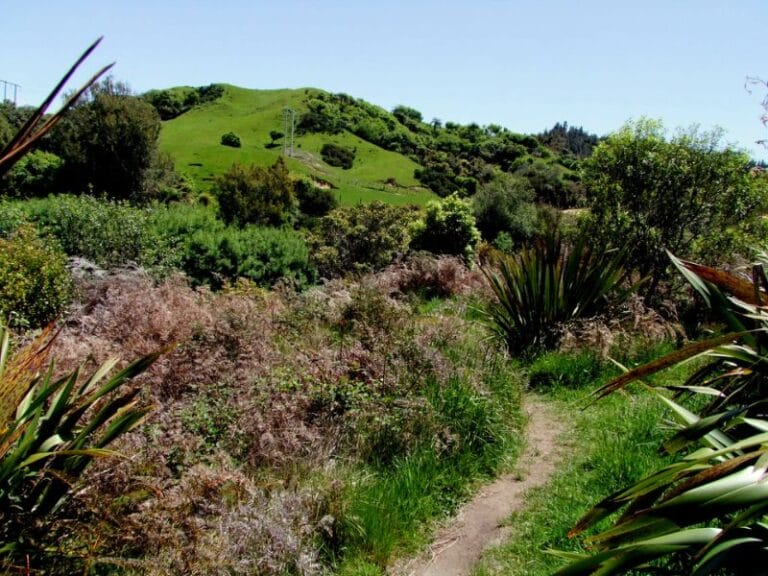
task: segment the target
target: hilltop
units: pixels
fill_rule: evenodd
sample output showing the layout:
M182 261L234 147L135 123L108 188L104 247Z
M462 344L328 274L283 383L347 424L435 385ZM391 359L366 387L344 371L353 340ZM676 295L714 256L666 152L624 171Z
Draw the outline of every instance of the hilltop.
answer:
M399 106L391 111L345 94L334 94L314 88L270 90L247 89L225 84L217 84L202 88L179 87L148 92L144 97L156 107L164 119L159 146L174 159L177 169L191 177L201 189L209 188L214 178L234 163L268 165L274 163L289 142L283 113L288 108L295 112L296 127L292 157L286 158L291 172L307 176L317 185L334 189L342 203L351 204L379 199L391 204L423 204L437 195L444 196L457 190L468 197L500 171L517 173L529 180L540 201L562 207L572 206L580 195L578 169L580 160L590 153L598 137L560 123L551 130L536 136L515 133L498 125L464 125L436 120L425 122L420 112L406 106ZM330 144L353 159L346 169L329 163L321 151ZM229 132L240 138L241 147L223 146L220 139Z
M159 147L171 155L178 169L189 176L203 189L209 187L214 176L224 171L233 163L271 165L283 154L284 137L273 141L269 132L284 130L283 110L287 107L295 111L298 120L307 110L307 96L319 92L311 89L255 90L223 85L223 94L216 100L200 104L172 119L163 122ZM294 136L294 156L286 159L291 172L305 175L321 186L329 186L336 190L342 203L356 203L380 199L392 204L423 203L435 196L415 179L414 173L420 165L404 155L384 149L346 131L331 135L307 133ZM322 145L329 142L355 150L355 161L349 170L332 166L323 161L320 152ZM242 140L240 149L221 145L221 135L234 132ZM184 94L184 88L174 88L179 93Z

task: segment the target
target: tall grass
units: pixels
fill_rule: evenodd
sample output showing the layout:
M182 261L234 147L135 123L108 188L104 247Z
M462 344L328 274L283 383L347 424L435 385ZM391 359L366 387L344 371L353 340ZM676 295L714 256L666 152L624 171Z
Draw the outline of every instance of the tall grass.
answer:
M444 437L426 436L415 450L408 454L399 456L385 466L370 465L351 486L347 496L348 502L342 558L337 570L342 574L385 568L394 556L414 550L427 540L432 522L449 514L469 495L471 486L477 479L491 476L519 451L521 440L521 418L519 410L520 374L499 362L489 362L485 367L484 382L486 389L484 394L457 374L442 385L433 381L427 391L427 398L436 413L436 418L450 434Z

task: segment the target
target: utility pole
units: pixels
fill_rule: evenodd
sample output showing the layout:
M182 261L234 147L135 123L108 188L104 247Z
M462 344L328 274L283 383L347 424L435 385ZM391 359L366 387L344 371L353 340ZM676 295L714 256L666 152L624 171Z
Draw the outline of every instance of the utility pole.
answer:
M3 102L8 101L9 86L12 90L13 94L13 102L15 106L17 102L17 95L18 91L21 87L20 85L10 82L4 80L0 80L0 84L2 84L3 90Z
M294 150L295 117L295 111L288 107L283 108L284 131L283 148L283 154L293 158Z

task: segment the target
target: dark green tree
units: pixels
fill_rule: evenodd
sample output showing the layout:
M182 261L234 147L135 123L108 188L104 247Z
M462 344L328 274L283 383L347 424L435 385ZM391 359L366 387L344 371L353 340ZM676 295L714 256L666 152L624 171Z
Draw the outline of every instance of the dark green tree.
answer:
M79 192L91 189L98 194L104 193L115 199L140 200L144 192L147 173L155 158L160 127L160 118L152 105L133 95L127 85L108 78L91 87L85 95L61 121L52 134L52 151L64 160L64 179L70 191Z

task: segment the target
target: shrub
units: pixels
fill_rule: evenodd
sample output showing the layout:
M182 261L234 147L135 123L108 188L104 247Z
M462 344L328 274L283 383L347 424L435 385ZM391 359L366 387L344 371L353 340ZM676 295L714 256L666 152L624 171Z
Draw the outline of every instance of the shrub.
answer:
M36 222L41 232L54 237L69 256L81 256L105 267L121 266L130 262L152 264L163 256L149 225L148 212L119 201L101 200L88 196L74 196L62 195L30 202L25 207L31 220Z
M410 240L409 225L415 218L415 211L406 207L392 206L378 201L367 204L337 208L321 219L310 238L312 250L312 258L321 274L327 277L341 276L346 273L356 273L379 269L391 263L397 255L406 252Z
M495 297L485 311L486 321L492 332L513 352L553 346L558 340L562 323L595 314L608 303L608 297L624 276L624 252L595 252L580 237L571 248L564 245L559 234L555 231L538 241L533 246L523 249L517 256L501 257L499 273L485 273Z
M262 286L270 286L282 278L292 280L299 288L314 281L315 275L309 260L309 252L303 238L294 231L249 226L241 229L230 227L216 230L201 229L193 233L180 246L180 257L182 269L195 280L220 289L226 281L233 281L240 277L248 279Z
M221 145L238 148L241 147L241 141L239 137L235 133L231 132L227 132L221 136Z
M335 167L340 167L344 169L348 169L352 168L355 157L355 150L350 148L332 143L325 143L321 149L321 155L324 161L328 164Z
M320 217L324 216L330 211L338 207L338 200L330 187L326 188L320 188L305 180L299 180L294 183L294 187L299 209L301 213L311 217Z
M489 183L484 185L472 199L472 205L478 228L487 242L495 243L500 234L504 233L514 244L519 245L532 237L536 230L536 208L533 203L534 193L529 183L523 178L507 174L499 174Z
M139 389L124 387L125 383L142 372L158 357L159 352L144 358L109 377L117 362L116 358L104 364L86 378L81 378L79 369L58 379L53 379L53 370L46 370L50 336L48 331L14 355L10 354L8 332L0 326L0 486L0 567L7 569L14 564L41 563L47 555L58 556L55 546L45 545L64 535L72 528L60 514L61 506L76 490L86 469L93 459L113 454L105 449L116 439L137 425L149 409L136 407L135 402Z
M475 226L475 220L468 202L463 200L455 193L440 201L430 201L426 207L424 219L415 223L412 233L413 237L411 245L415 250L426 250L436 254L460 255L469 260L472 256L474 249L480 238L480 234Z
M293 184L284 161L280 158L275 164L266 169L256 165L245 167L235 164L226 172L216 179L213 190L217 197L221 216L226 222L244 226L248 224L256 224L278 226L292 221L296 206Z
M40 327L54 320L61 312L69 300L71 292L71 282L66 266L66 257L60 250L36 236L34 229L29 226L23 226L7 238L0 238L0 314L14 326L33 327Z
M33 151L17 162L14 166L0 183L0 190L9 197L25 198L36 196L43 196L60 191L55 189L59 186L61 172L63 165L63 160L54 154L40 151Z

